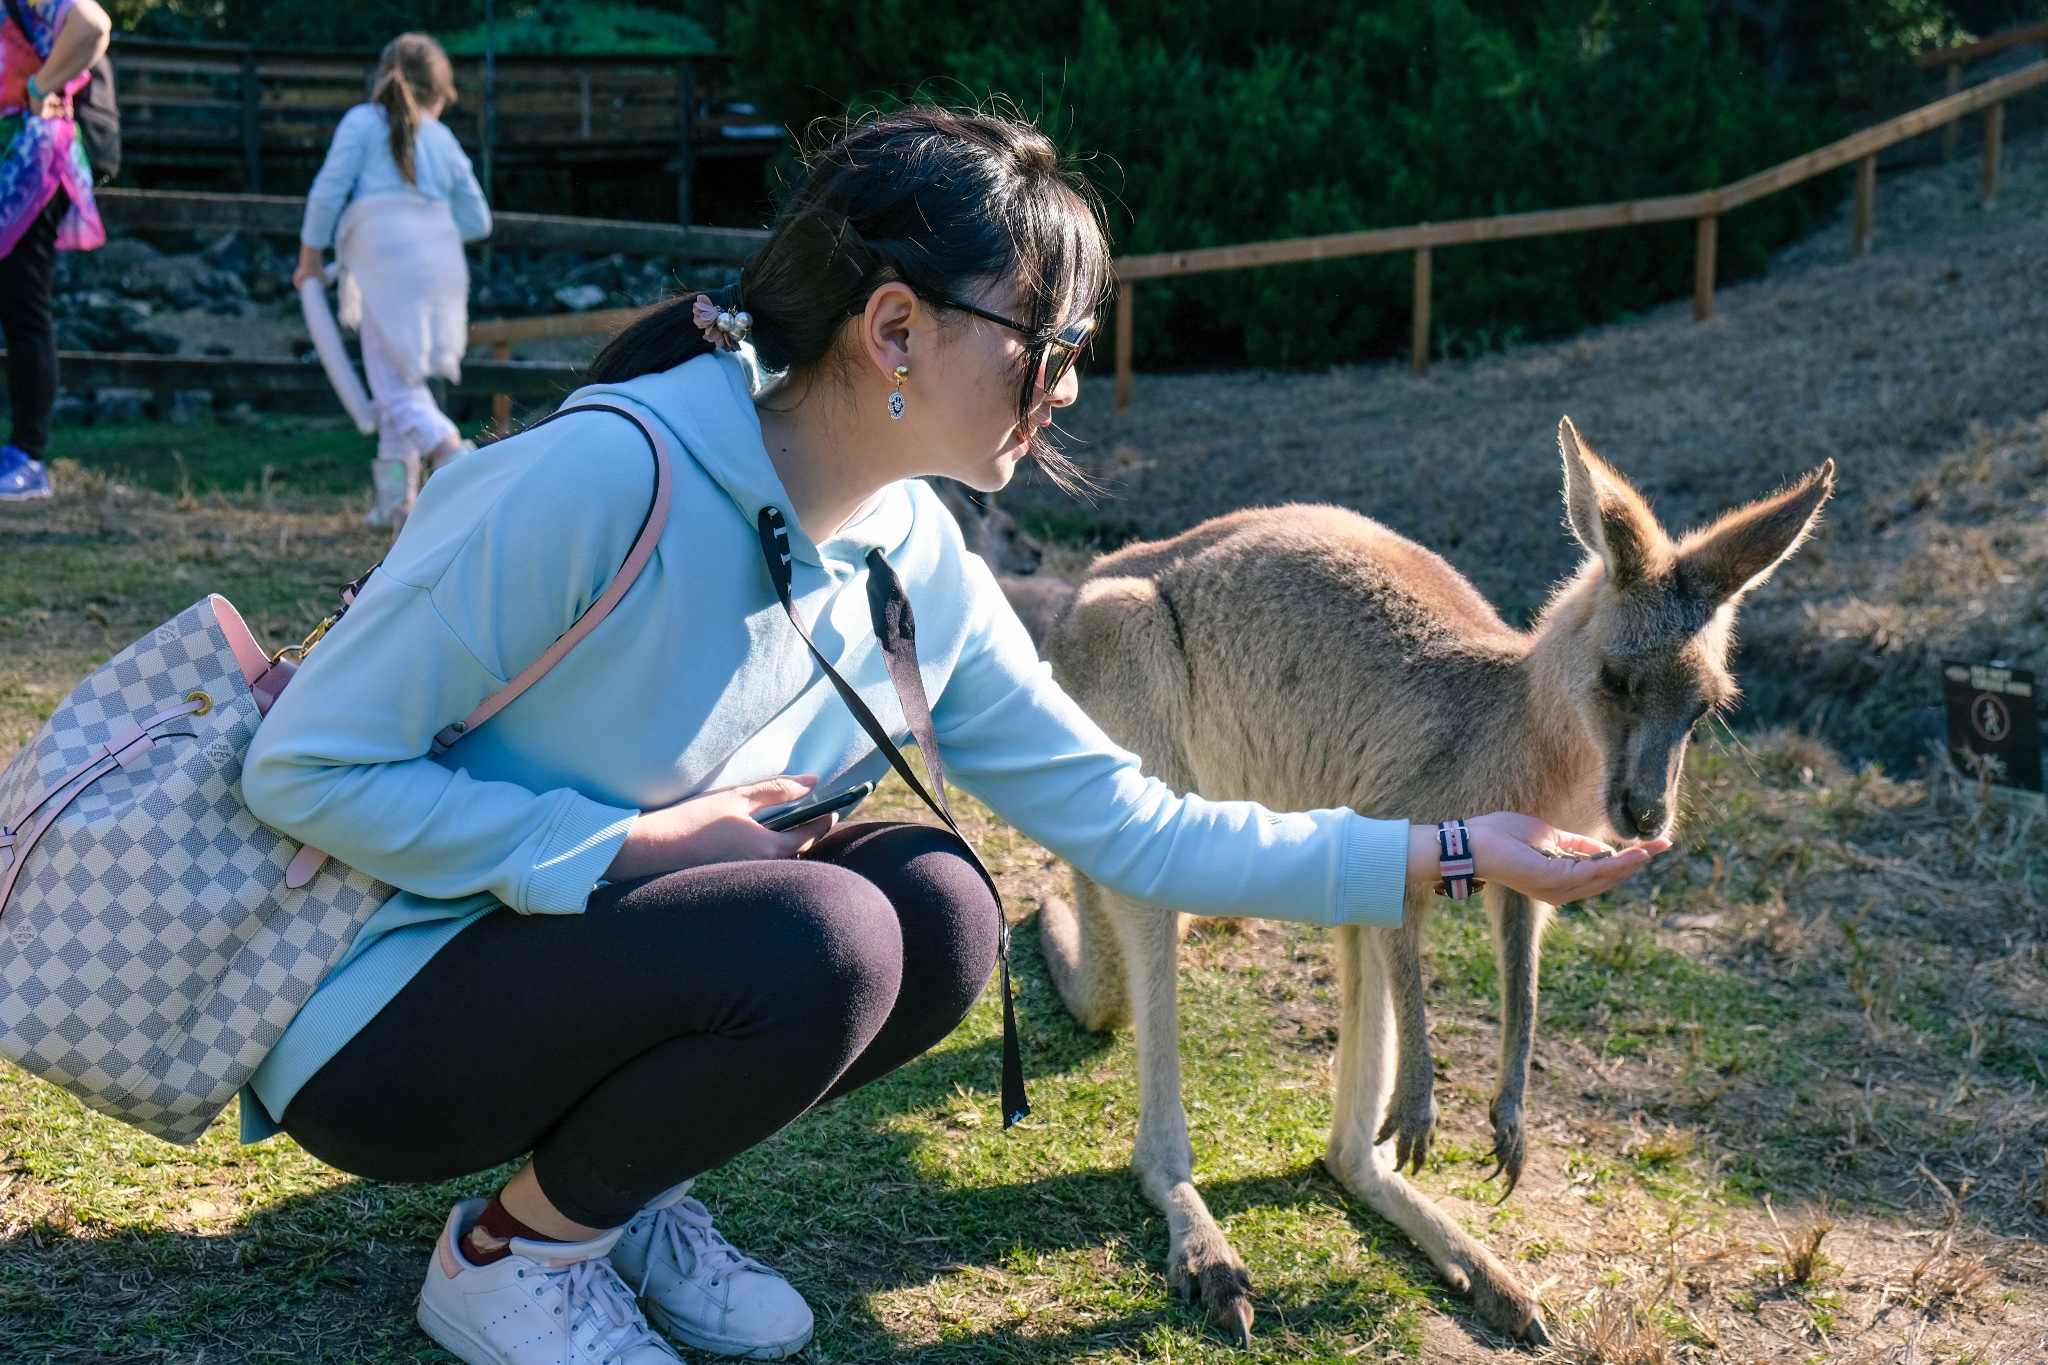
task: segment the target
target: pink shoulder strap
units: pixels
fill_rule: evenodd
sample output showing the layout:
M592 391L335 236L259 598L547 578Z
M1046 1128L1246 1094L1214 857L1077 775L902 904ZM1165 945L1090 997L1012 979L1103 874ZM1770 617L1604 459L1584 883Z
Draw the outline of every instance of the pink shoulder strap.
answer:
M658 430L629 409L603 404L582 404L556 412L545 421L581 412L609 412L631 421L649 442L657 470L651 507L635 541L611 582L576 621L543 653L502 688L486 697L469 716L444 728L434 737L433 752L443 753L527 691L603 621L630 590L654 552L669 514L673 483L673 465L666 443Z

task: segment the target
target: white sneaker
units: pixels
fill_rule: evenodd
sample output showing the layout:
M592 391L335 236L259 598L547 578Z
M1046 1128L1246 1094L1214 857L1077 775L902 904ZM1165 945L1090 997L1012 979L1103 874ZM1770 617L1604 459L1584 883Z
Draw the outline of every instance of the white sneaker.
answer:
M648 1317L681 1344L709 1353L756 1359L780 1359L800 1350L812 1339L814 1316L803 1298L781 1275L738 1251L717 1232L706 1206L687 1196L693 1182L685 1182L650 1202L625 1228L609 1257L627 1283L636 1286Z
M676 1353L652 1330L606 1256L621 1237L618 1228L583 1244L511 1240L511 1254L487 1266L472 1265L462 1254L459 1243L488 1203L481 1198L458 1204L451 1212L438 1243L418 1300L418 1322L431 1338L469 1365L679 1365Z

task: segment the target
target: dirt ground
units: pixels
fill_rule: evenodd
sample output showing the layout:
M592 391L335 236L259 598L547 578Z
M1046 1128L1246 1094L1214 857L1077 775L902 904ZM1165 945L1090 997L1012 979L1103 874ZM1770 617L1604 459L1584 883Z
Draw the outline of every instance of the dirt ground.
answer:
M1555 425L1564 413L1645 492L1675 532L1835 459L1840 489L1820 537L1744 607L1739 671L1752 700L1737 725L1790 720L1900 774L1914 774L1943 730L1934 670L1943 657L2041 662L2048 639L2048 455L2047 140L2009 145L2001 200L1981 209L1974 160L1883 179L1872 255L1856 262L1841 219L1780 255L1767 278L1722 289L1706 326L1683 303L1575 338L1409 374L1403 365L1340 368L1323 374L1139 375L1133 411L1119 418L1100 379L1068 423L1072 452L1112 490L1092 509L1028 479L1003 499L1028 524L1102 544L1169 534L1236 507L1319 500L1355 507L1445 554L1513 619L1526 619L1579 555L1558 517ZM1794 1083L1708 1076L1679 1043L1626 1057L1606 1050L1596 1030L1539 1049L1539 1153L1501 1221L1492 1188L1439 1179L1431 1190L1508 1256L1541 1248L1541 1296L1567 1328L1552 1358L1591 1365L1660 1365L1665 1361L2048 1362L2048 1073L2037 1041L2008 1085L1982 1085L1981 1056L2047 1019L2039 813L2007 814L1998 854L1962 848L1951 826L1968 799L1852 773L1826 748L1783 734L1756 761L1793 772L1792 788L1871 806L1824 841L1734 806L1691 837L1696 872L1660 889L1679 898L1650 928L1671 950L1835 1018L1836 1033L1787 1041L1816 1063ZM1433 1033L1447 1100L1441 1141L1485 1149L1496 1020L1440 1002ZM1326 964L1256 925L1215 951L1286 983L1303 1034L1333 1028ZM1666 1189L1602 1187L1597 1152L1656 1153L1662 1145L1751 1195L1728 1205ZM1424 1358L1460 1364L1518 1357L1447 1303L1428 1320ZM1799 886L1761 895L1770 866L1790 860ZM1765 870L1744 893L1732 889L1745 849ZM1804 1275L1801 1244L1824 1227Z
M1694 763L1686 837L1650 876L1646 896L1588 925L1582 912L1554 930L1531 1097L1532 1157L1521 1184L1505 1202L1485 1175L1499 1022L1471 971L1484 934L1437 924L1430 1012L1442 1110L1436 1159L1419 1183L1535 1286L1559 1340L1538 1358L1580 1365L1671 1365L1675 1362L2032 1363L2048 1359L2048 1116L2035 1025L2048 992L2041 909L2023 882L1968 885L1958 864L2039 856L2036 817L1985 806L1960 782L1929 789L1844 770L1824 747L1782 731ZM1279 1034L1301 1047L1335 1048L1335 978L1321 944L1266 922L1196 938L1191 960L1229 966L1258 980ZM1452 1365L1531 1358L1525 1349L1495 1337L1445 1295L1426 1320L1423 1359ZM1996 1081L2000 1054L2029 1059Z

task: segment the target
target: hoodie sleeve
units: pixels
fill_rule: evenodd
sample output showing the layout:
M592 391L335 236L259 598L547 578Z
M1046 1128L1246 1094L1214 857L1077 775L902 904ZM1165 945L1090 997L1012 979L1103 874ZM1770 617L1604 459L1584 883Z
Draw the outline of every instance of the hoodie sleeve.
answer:
M1189 913L1393 927L1403 922L1409 822L1368 819L1344 808L1279 814L1249 801L1217 801L1178 793L1141 772L1139 756L1117 746L1055 682L983 561L969 554L962 558L971 616L966 646L934 707L934 725L949 776L1026 834L1105 887L1139 902Z
M439 900L487 892L523 913L577 913L609 866L638 812L605 804L566 787L538 792L510 782L478 780L460 766L461 746L439 761L428 755L433 738L542 653L600 593L628 552L650 497L653 473L643 450L590 423L617 419L591 417L524 438L560 442L573 431L577 459L517 459L515 450L455 465L427 486L398 547L303 667L260 726L244 763L243 796L258 819L404 891ZM563 507L595 508L594 515L564 519Z
M451 131L437 124L443 135L436 141L444 144L452 170L450 193L451 212L463 242L475 242L489 237L493 229L492 214L470 160Z
M369 105L351 108L337 127L326 157L310 188L300 238L303 245L324 248L334 245L337 223L349 201L363 167L367 146L382 130Z

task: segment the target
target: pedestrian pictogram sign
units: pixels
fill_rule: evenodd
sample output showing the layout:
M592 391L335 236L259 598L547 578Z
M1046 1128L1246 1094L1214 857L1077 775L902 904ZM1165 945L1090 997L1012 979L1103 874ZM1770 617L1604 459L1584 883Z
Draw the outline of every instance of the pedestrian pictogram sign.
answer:
M1951 755L1960 770L1969 776L1987 775L1992 783L2038 793L2043 790L2040 751L2034 700L2034 676L2031 671L2011 668L2000 662L1973 665L1951 661L1943 664Z

